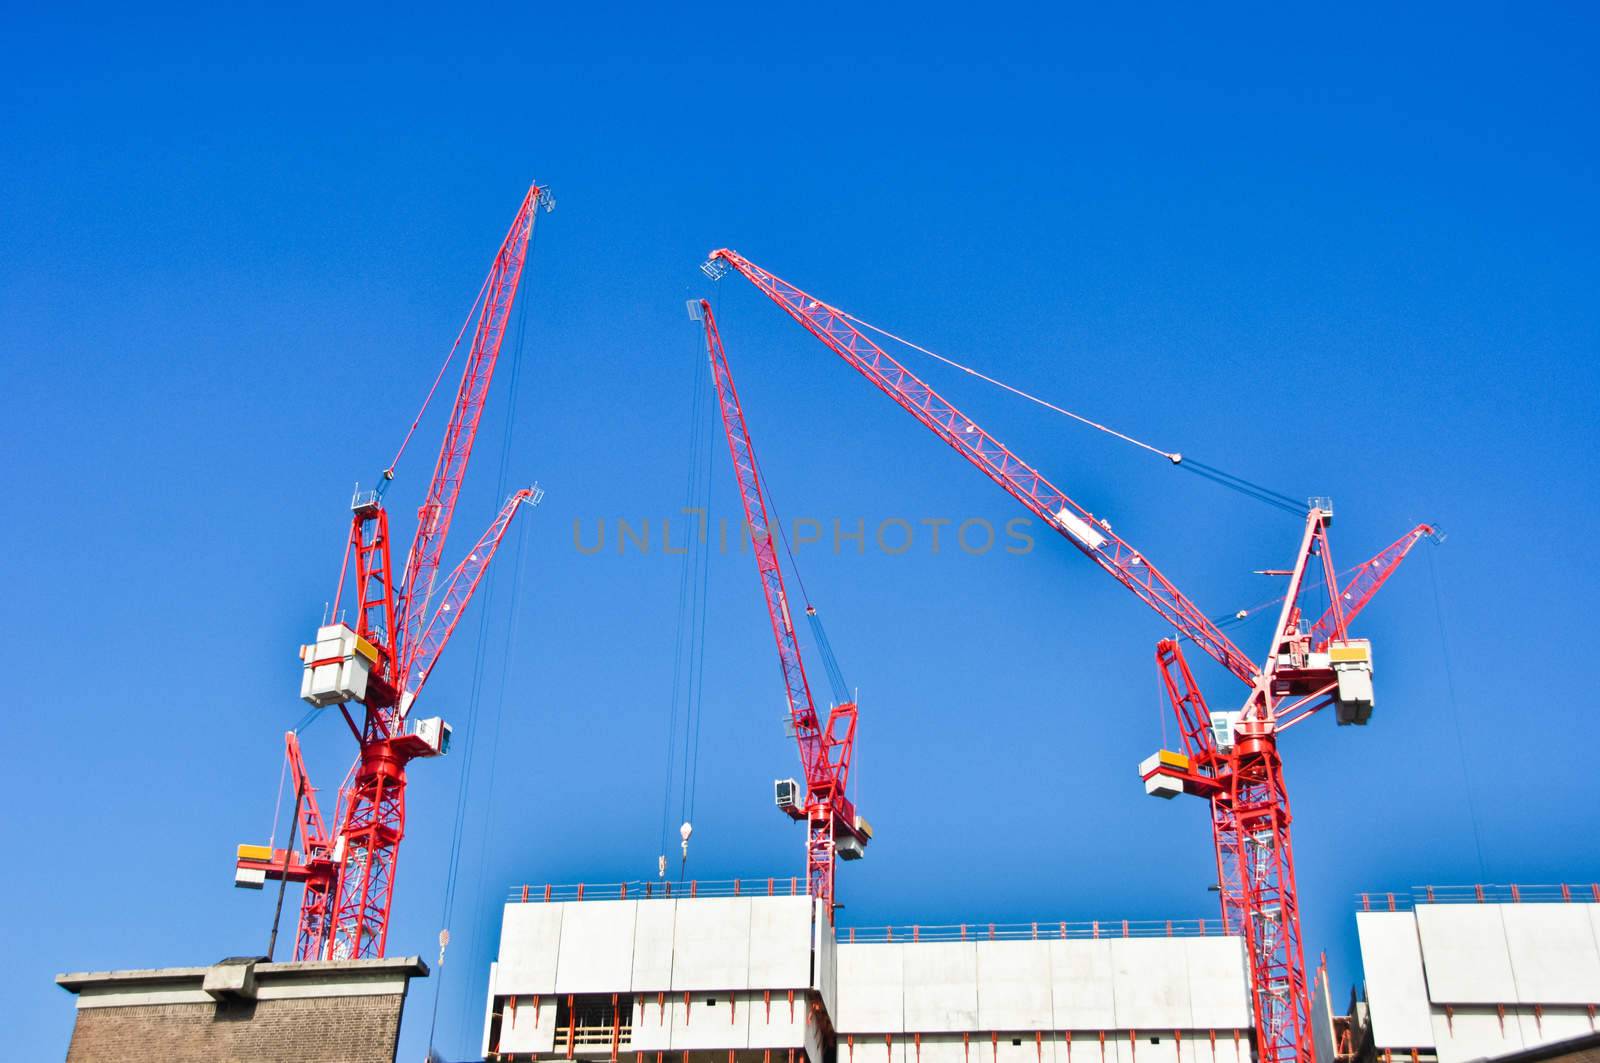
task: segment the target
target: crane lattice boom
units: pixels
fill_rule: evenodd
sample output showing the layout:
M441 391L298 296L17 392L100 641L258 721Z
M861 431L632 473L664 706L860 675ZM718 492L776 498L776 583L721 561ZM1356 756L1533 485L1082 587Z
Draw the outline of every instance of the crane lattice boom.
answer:
M832 913L837 838L851 838L850 854L858 853L869 836L846 795L858 709L852 700L833 706L825 724L815 708L805 670L768 514L753 444L710 304L702 299L693 309L702 321L719 407L779 659L791 722L800 752L807 793L804 808L789 808L791 814L808 822L808 881L811 895L823 902L823 912Z
M1094 516L916 376L853 325L845 314L729 250L714 251L707 265L715 275L720 264L735 269L868 380L1129 590L1246 684L1253 683L1259 671L1251 660L1190 600L1137 550L1116 535L1108 522Z
M1243 936L1249 961L1258 1054L1263 1063L1312 1063L1308 995L1291 837L1291 817L1277 741L1278 732L1329 705L1337 705L1340 723L1365 723L1372 709L1371 654L1367 641L1348 638L1348 625L1429 527L1422 525L1362 566L1346 589L1337 587L1327 535L1332 503L1311 499L1303 533L1273 638L1264 665L1256 666L1192 602L1119 536L885 352L851 323L854 319L725 248L714 252L702 268L715 280L733 268L917 420L1061 535L1251 689L1242 709L1228 713L1210 712L1181 652L1179 638L1164 639L1157 646L1157 662L1186 753L1159 752L1139 766L1148 793L1164 797L1189 792L1209 799L1224 922ZM1328 611L1308 631L1298 601L1311 573L1317 572L1330 597Z

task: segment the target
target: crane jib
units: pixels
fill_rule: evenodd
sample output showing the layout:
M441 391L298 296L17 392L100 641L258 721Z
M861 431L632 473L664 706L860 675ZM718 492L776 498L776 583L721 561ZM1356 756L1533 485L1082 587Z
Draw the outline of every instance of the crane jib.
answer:
M714 252L711 259L736 270L879 389L1131 591L1181 633L1247 685L1253 685L1260 672L1256 665L1197 607L1137 551L1113 533L1107 521L1099 520L1005 447L851 324L843 313L727 249Z

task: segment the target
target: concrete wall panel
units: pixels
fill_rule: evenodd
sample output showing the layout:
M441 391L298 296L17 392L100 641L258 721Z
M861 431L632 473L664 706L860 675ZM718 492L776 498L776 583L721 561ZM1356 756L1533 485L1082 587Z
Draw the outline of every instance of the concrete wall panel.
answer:
M638 902L635 923L631 983L633 992L655 992L672 990L674 932L677 900L650 899Z
M555 990L559 994L614 992L632 984L635 918L640 901L610 900L568 904L563 914Z
M1357 914L1357 929L1375 1042L1378 1048L1409 1048L1431 1045L1434 1038L1426 979L1415 919L1410 912L1362 912Z
M1594 904L1586 904L1583 906L1587 911L1590 919L1593 936L1596 942L1597 948L1600 948L1600 903Z
M535 1007L533 997L519 996L502 1003L502 1019L499 1051L506 1053L532 1053L552 1051L556 1017L554 1000L544 996Z
M840 1034L904 1033L904 999L903 946L899 944L847 944L836 945L838 995L835 1028Z
M819 1023L807 1021L805 1025L805 1043L806 1063L822 1063L829 1053L825 1051L822 1039L822 1028ZM786 1054L784 1060L773 1063L788 1063Z
M1460 904L1420 904L1415 906L1415 918L1422 947L1429 999L1435 1004L1510 1003L1518 1000L1500 905Z
M480 1055L487 1059L490 1048L490 1036L496 993L497 962L491 961L488 980L486 1003L486 1009Z
M630 1046L633 1051L667 1051L672 1048L671 1035L673 1011L670 1001L663 1001L656 993L638 994L635 1000L633 1019L633 1030Z
M1325 972L1319 969L1313 976L1310 988L1311 1007L1310 1018L1311 1034L1316 1063L1335 1063L1337 1045L1333 1023L1333 1009L1330 990Z
M672 981L672 989L679 991L720 990L724 992L749 988L749 940L751 929L751 900L747 898L713 898L678 901L675 919Z
M920 1056L921 1063L969 1063L966 1050L959 1035L932 1035L924 1034L921 1039ZM918 1054L913 1048L913 1061Z
M991 1044L990 1049L998 1063L1055 1063L1053 1038L1047 1034L1039 1037L1035 1036L1036 1031L1014 1032L1008 1036L1003 1030ZM1031 944L1031 942L1019 942L1016 944Z
M994 1031L1051 1029L1054 1024L1052 1007L1050 941L983 941L977 943L978 1005L979 1028ZM910 944L906 957L908 968L919 960L923 946Z
M1596 943L1590 911L1600 906L1553 903L1545 904L1513 904L1500 906L1519 1004L1586 1004L1600 1002L1600 949Z
M749 986L753 989L803 988L810 984L811 970L812 901L805 896L795 897L758 897L751 901L751 928L749 962Z
M1097 1033L1084 1031L1057 1033L1056 1053L1057 1063L1112 1063L1114 1055L1110 1047L1107 1047L1105 1061L1101 1057L1101 1044Z
M941 942L908 944L904 959L905 996L904 1009L905 1027L908 1031L926 1033L971 1031L979 1027L979 973L977 947L974 943Z
M815 958L812 969L812 988L818 991L829 1016L837 1016L837 969L835 955L837 933L831 920L826 917L819 900L813 918L814 938L813 945Z
M1497 1013L1491 1008L1456 1007L1454 1017L1448 1018L1441 1007L1432 1017L1432 1037L1440 1063L1463 1063L1518 1050L1523 1046L1515 1014L1508 1013L1503 1030Z
M1544 1007L1540 1016L1531 1005L1516 1009L1519 1030L1523 1044L1528 1047L1550 1043L1584 1035L1593 1032L1586 1009L1581 1007ZM1508 1027L1511 1020L1508 1013Z
M1150 1030L1138 1029L1136 1038L1118 1038L1119 1057L1132 1063L1180 1063L1179 1042L1172 1030ZM1193 1063L1193 1054L1185 1050L1182 1063Z
M527 994L548 994L554 992L564 904L516 903L504 907L497 979L497 991L504 995Z
M749 1047L753 1049L801 1047L804 1042L809 1002L804 988L794 991L794 1001L791 1008L787 991L771 991L770 1007L760 992L750 994L748 1025L749 1031Z
M1242 937L1179 938L1186 959L1193 1028L1202 1030L1244 1028L1250 1025L1251 1005L1249 995L1247 961Z
M1213 1041L1208 1032L1198 1035L1193 1042L1193 1055L1188 1055L1190 1042L1186 1040L1186 1058L1194 1063L1251 1063L1251 1052L1248 1041L1242 1034L1236 1037L1232 1031L1219 1031Z
M903 1043L897 1035L890 1035L888 1042L882 1034L854 1035L851 1040L841 1043L838 1050L839 1063L894 1063L915 1063L909 1040Z
M1059 940L1049 942L1054 1025L1058 1030L1098 1030L1115 1028L1117 1024L1110 944L1108 940ZM1099 1063L1099 1043L1096 1039L1093 1063Z
M1130 939L1115 939L1110 942L1117 1027L1126 1030L1187 1028L1193 1025L1186 955L1177 939Z
M668 1007L672 1015L671 1046L674 1051L742 1049L748 1047L749 1010L742 1002L725 992L717 993L691 992L687 1004L681 992L668 999Z

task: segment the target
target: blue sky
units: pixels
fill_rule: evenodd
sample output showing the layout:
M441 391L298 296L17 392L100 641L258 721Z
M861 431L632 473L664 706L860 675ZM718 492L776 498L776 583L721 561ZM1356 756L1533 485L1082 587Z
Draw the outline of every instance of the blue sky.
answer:
M728 245L835 303L1072 408L1291 494L1334 496L1336 560L1365 558L1418 519L1438 520L1450 541L1414 557L1362 620L1379 663L1379 711L1364 731L1317 719L1285 737L1308 947L1328 950L1337 986L1356 978L1352 893L1432 882L1594 880L1593 711L1577 688L1598 573L1581 537L1600 515L1591 460L1597 383L1594 15L1577 5L1118 15L1039 8L548 10L122 8L62 5L7 14L0 206L0 443L5 453L9 768L0 776L10 932L1 983L19 1059L63 1052L72 1015L54 972L208 962L263 947L271 897L230 889L232 846L269 832L284 730L299 720L295 647L312 633L336 574L350 485L382 468L438 364L529 179L555 187L524 286L518 388L498 379L450 558L491 518L501 486L540 479L549 496L514 537L489 594L430 683L431 706L457 722L458 752L415 768L390 950L434 957L460 772L473 763L449 963L412 998L401 1053L419 1059L438 991L437 1044L454 1059L475 1051L499 899L511 884L647 877L658 853L680 571L675 557L575 550L573 523L670 518L683 503L698 345L682 301L712 292L766 473L789 518L1009 520L1018 508L736 278L713 288L695 268L710 248ZM1133 767L1163 736L1151 651L1162 624L1057 538L1024 555L802 549L801 565L862 708L858 799L879 832L868 860L841 872L844 923L1213 915L1203 806L1143 799ZM1213 614L1271 596L1257 570L1289 559L1296 522L936 365L910 364L1137 545ZM797 769L778 720L782 695L748 555L710 559L692 869L705 878L795 873L801 837L770 805L770 779ZM314 774L330 793L353 749L327 720L304 736ZM404 528L432 457L421 448L391 495ZM736 511L721 452L712 471L714 514Z

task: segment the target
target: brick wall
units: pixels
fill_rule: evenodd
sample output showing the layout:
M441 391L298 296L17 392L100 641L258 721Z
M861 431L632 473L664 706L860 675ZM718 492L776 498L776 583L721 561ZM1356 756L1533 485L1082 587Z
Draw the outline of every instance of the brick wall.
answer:
M404 996L394 994L212 1003L142 1005L79 1009L66 1063L267 1063L394 1063Z

